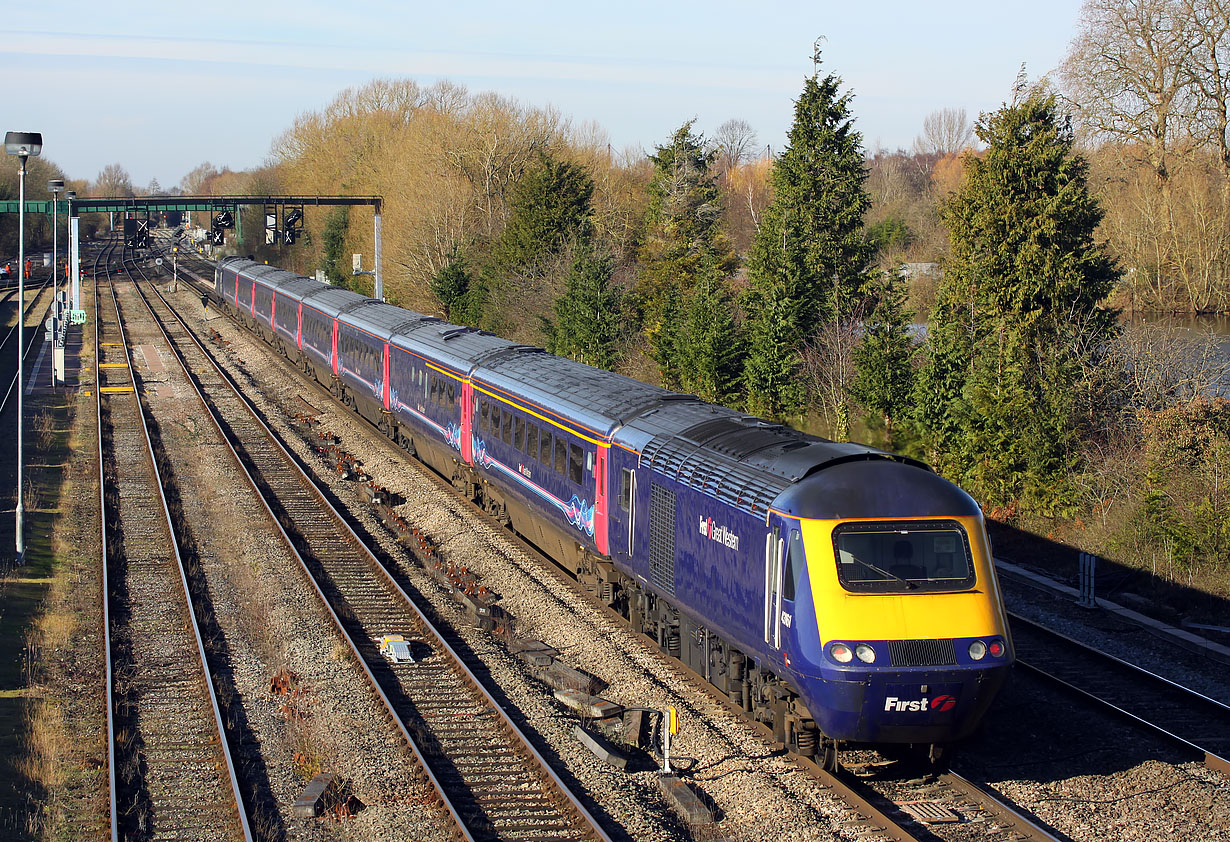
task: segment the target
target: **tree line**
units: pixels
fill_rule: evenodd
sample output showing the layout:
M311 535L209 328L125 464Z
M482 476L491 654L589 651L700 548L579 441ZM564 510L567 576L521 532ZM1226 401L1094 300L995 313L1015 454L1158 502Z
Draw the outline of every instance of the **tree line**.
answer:
M1057 77L1032 82L1022 73L1003 106L971 123L959 108L929 115L912 150L866 150L855 126L853 94L817 62L800 87L786 144L770 155L747 124L731 119L708 137L686 120L650 152L612 150L600 129L491 93L474 94L453 83L382 79L342 93L323 110L302 115L275 141L268 165L242 174L202 164L178 186L186 193L376 193L384 195L385 295L396 304L547 347L552 352L844 440L852 437L923 458L972 493L992 515L1178 576L1230 565L1230 408L1212 392L1228 373L1208 342L1181 344L1164 331L1123 320L1124 311L1210 312L1230 310L1230 167L1223 68L1230 20L1215 0L1088 0L1067 60ZM242 243L245 252L371 294L370 279L350 277L350 253L372 254L372 229L360 211L344 207L307 217L304 237L289 249ZM121 172L102 173L92 190L132 189Z

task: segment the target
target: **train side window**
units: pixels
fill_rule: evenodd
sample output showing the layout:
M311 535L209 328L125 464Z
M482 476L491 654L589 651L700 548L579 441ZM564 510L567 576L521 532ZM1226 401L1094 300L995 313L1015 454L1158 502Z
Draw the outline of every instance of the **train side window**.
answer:
M518 450L522 450L524 446L525 434L525 422L522 416L518 415L514 417L513 447Z
M423 377L422 384L424 392L424 398L427 399L429 395L428 388L429 390L429 382L430 378L426 371L423 371Z
M512 443L513 413L509 410L505 410L502 414L502 425L501 438L506 443Z
M490 431L489 416L490 408L487 401L483 400L480 404L480 431L486 433Z
M447 389L448 399L448 403L451 407L456 405L455 388L455 382L449 379Z
M570 480L577 485L583 485L584 467L584 457L585 453L579 445L569 444L569 471L568 475Z
M791 534L786 563L785 574L783 585L782 598L788 600L795 600L800 575L803 568L804 557L800 534L799 530L791 530Z
M437 376L431 375L430 392L430 399L433 403L437 401L438 397L439 383Z
M562 477L566 476L567 452L567 443L557 435L554 442L554 471Z
M526 433L524 452L531 457L536 457L538 452L539 427L534 423L527 423Z
M540 462L549 469L552 465L552 436L549 430L544 428L541 434L540 445L540 449L538 457Z
M499 437L501 422L501 407L497 404L493 403L491 406L491 413L490 432L493 438Z
M619 494L619 507L625 512L630 511L631 506L632 484L632 470L625 468L621 472L621 482Z

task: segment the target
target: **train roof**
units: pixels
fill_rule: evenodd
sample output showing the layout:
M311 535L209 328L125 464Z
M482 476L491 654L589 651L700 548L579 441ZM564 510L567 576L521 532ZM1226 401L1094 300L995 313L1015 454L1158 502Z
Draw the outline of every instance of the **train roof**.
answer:
M474 373L475 378L498 390L530 402L554 415L566 424L583 427L605 439L628 419L665 401L681 397L696 401L693 396L678 396L660 388L608 371L545 353L540 349L528 349L482 360Z
M421 322L405 328L390 340L394 345L414 353L422 355L451 369L460 377L468 376L478 362L503 353L516 353L522 350L536 350L504 339L493 334L470 327L460 326L426 316Z
M340 321L368 332L379 337L384 341L389 341L398 333L407 329L420 322L438 322L438 319L404 309L373 299L365 299L349 306L341 314Z
M831 464L785 489L773 504L773 509L795 517L814 519L903 518L946 518L982 515L979 506L965 491L916 462L881 459L869 460L847 460Z
M313 292L305 292L300 299L304 304L322 312L331 317L336 317L351 306L369 300L363 296L348 290L319 283L318 289Z
M783 492L813 474L839 464L856 461L895 461L903 458L862 444L833 442L729 409L697 401L666 401L636 417L614 435L617 442L640 453L640 465L672 477L682 483L759 516L765 516Z

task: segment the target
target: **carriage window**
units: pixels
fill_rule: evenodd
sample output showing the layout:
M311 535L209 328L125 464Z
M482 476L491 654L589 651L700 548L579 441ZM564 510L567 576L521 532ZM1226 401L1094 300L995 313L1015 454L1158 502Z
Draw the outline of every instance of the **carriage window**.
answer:
M550 468L552 459L552 438L551 434L548 430L543 429L540 442L539 461L545 466Z
M489 420L490 407L487 401L483 400L480 404L480 430L485 433L490 431Z
M511 411L505 410L502 416L502 423L501 438L506 443L511 443L512 438L513 416Z
M436 402L438 393L439 383L438 378L432 375L430 379L430 399L432 402Z
M525 446L524 450L526 454L532 457L536 457L538 452L539 427L533 423L527 423Z
M514 419L513 447L518 450L522 450L524 445L525 429L525 423L523 418L518 415Z
M499 405L493 403L491 406L490 417L491 415L490 427L490 431L493 438L499 435L501 423L501 409Z
M556 436L554 448L554 469L561 477L566 476L567 452L567 443Z
M583 484L583 473L584 457L585 453L582 448L574 444L569 444L569 479L574 483L578 485Z

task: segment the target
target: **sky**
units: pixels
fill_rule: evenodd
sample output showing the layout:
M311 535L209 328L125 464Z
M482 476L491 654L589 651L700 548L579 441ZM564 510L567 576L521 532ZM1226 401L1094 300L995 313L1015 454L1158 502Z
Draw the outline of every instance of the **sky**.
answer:
M446 78L475 92L492 90L528 106L553 107L577 125L592 122L605 131L614 150L653 149L690 118L708 136L728 119L743 119L755 129L761 145L784 147L795 101L812 66L813 42L822 37L823 73L835 73L854 96L851 110L867 150L910 148L929 112L963 107L972 119L1006 101L1023 62L1031 79L1058 67L1075 32L1080 0L909 2L669 2L433 2L278 0L147 3L64 0L18 3L9 0L0 9L0 108L5 130L42 132L45 155L71 178L94 179L108 163L122 164L136 186L173 186L201 162L243 171L266 163L273 142L302 113L322 110L342 91L378 78L409 77L424 85Z

